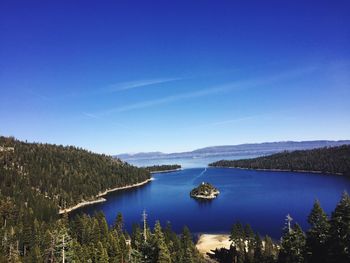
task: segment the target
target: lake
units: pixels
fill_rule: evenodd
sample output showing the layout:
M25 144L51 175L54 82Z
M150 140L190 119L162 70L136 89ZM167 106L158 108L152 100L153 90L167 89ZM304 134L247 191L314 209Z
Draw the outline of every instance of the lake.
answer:
M102 210L106 216L108 223L112 224L118 212L124 215L126 229L131 232L132 223L141 223L141 214L145 208L148 215L148 222L152 228L156 219L159 219L163 225L169 220L175 231L180 233L184 225L188 226L193 233L218 233L229 232L232 224L239 220L242 224L249 223L253 229L263 235L267 234L275 238L280 238L285 218L288 213L305 229L307 225L307 217L316 199L320 200L322 206L328 215L334 209L344 190L350 191L350 179L338 176L305 173L259 171L222 168L189 168L176 172L153 174L155 180L141 187L129 190L125 190L112 193L106 196L107 201L80 209L73 214L84 212L92 214L96 211ZM221 193L215 200L201 202L189 197L190 190L202 182L209 182L219 189Z
M262 155L260 154L249 153L251 154L222 155L213 155L203 156L203 155L195 157L189 158L160 158L152 159L154 158L146 159L131 159L123 160L133 165L140 167L168 164L178 164L182 166L182 168L197 168L206 167L210 163L215 162L219 160L237 160L239 159L254 158Z

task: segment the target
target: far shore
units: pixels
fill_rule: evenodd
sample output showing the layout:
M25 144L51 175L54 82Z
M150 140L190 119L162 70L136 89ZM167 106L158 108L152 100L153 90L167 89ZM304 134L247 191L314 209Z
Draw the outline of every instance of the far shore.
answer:
M104 196L108 194L108 193L116 191L121 190L138 187L143 185L155 179L152 177L142 182L130 185L123 186L121 187L117 187L110 189L105 190L104 192L100 193L96 196L94 200L88 201L82 201L75 205L64 209L60 209L59 211L59 215L60 214L68 213L79 208L93 204L104 202L107 200L101 196Z
M229 239L229 234L201 234L199 237L196 247L200 253L204 255L205 256L207 256L207 253L212 253L212 250L223 248L229 249L231 244L231 242Z
M271 171L288 172L306 173L324 174L333 175L345 175L342 173L333 173L320 171L306 170L297 170L279 169L273 169L255 168L237 167L218 166L210 166L208 167L217 168L224 168L235 169L248 170L265 171Z
M149 172L152 174L157 173L165 173L179 171L183 169L184 168L178 168L176 169L163 170L159 171L153 171Z

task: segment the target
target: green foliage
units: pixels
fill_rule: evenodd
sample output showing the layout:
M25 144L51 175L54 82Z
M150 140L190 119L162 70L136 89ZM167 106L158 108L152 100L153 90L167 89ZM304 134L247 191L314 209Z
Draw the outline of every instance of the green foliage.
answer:
M103 246L102 242L98 241L97 245L96 258L95 262L103 263L107 263L109 262L109 258L107 252L107 251Z
M123 231L124 224L123 219L123 217L121 213L119 212L117 215L117 216L114 223L113 228L118 232L116 233L121 234Z
M340 201L331 216L330 225L329 253L330 262L334 262L341 263L350 262L350 198L348 194L344 193Z
M319 201L316 201L310 214L308 218L308 223L310 224L310 228L307 232L306 247L306 258L309 263L315 263L322 262L327 256L327 249L328 245L330 224L326 214L321 207Z
M241 223L237 222L232 227L230 236L231 246L229 250L224 248L215 250L213 254L209 254L210 257L221 263L275 263L277 258L278 250L277 245L272 242L271 238L267 236L262 241L259 234L253 231L248 223L244 228Z
M305 150L279 153L268 156L250 159L234 160L231 161L227 160L222 160L209 164L209 166L220 167L231 167L255 169L273 169L293 171L317 171L325 173L340 174L350 176L350 144L337 147L328 147L310 150Z
M20 142L12 138L0 137L0 145L8 147L14 147L14 151L0 151L0 188L2 196L12 198L1 204L2 207L11 202L16 203L17 209L11 210L6 214L1 213L3 221L7 216L9 220L19 210L24 210L31 209L36 218L47 221L57 219L57 212L59 208L64 208L75 205L84 200L93 200L99 193L103 192L107 189L129 185L141 182L150 178L149 172L144 169L137 168L112 157L104 155L92 153L82 149L70 146L61 146L46 144Z
M181 165L175 164L171 165L156 165L145 167L146 170L150 172L160 172L176 170L181 168Z
M248 250L253 251L250 253L253 253L253 258L252 262L257 263L263 262L263 254L264 248L263 243L259 234L255 234L254 243L252 244L254 244L253 248L252 248Z
M209 183L205 182L202 182L199 186L191 190L190 195L192 197L206 197L215 196L219 194L219 193L218 189L214 187L214 186Z
M300 263L304 262L304 254L305 242L306 242L304 233L298 224L295 224L292 229L286 229L285 233L282 238L281 247L278 260L281 263Z
M188 228L184 227L181 237L181 253L180 262L184 263L201 262L201 256L200 256L198 251L197 251L193 242L192 236Z
M168 248L165 242L165 238L161 228L160 222L158 221L157 221L154 228L154 236L156 247L157 254L157 258L156 262L159 263L170 263L171 261L170 253Z
M261 263L273 263L277 257L278 253L278 250L272 240L269 236L265 236L263 241L264 243L264 247L262 259Z

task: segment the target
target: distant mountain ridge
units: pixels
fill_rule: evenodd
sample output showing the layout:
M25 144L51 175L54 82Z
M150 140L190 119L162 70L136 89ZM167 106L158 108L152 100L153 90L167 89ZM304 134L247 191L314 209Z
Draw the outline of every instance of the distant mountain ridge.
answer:
M125 153L113 156L126 161L131 160L154 159L196 158L214 156L236 156L243 155L247 156L252 155L267 155L285 151L303 150L326 147L330 147L350 144L350 140L340 140L336 141L328 140L316 140L314 141L284 141L276 142L254 143L234 145L213 146L197 149L192 151L175 153L149 152L145 152L130 154Z

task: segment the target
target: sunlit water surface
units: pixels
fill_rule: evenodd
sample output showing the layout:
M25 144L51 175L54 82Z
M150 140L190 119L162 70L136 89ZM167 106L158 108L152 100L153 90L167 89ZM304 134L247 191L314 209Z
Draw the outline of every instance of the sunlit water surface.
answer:
M285 216L289 213L303 228L307 228L307 217L316 199L320 200L322 206L328 214L334 209L344 190L350 191L350 180L340 176L335 176L306 173L257 171L223 168L188 168L177 172L154 174L154 181L138 188L120 191L109 194L106 202L82 208L74 213L84 212L92 214L96 211L102 210L106 216L108 223L112 224L118 212L122 213L124 217L126 230L131 231L132 223L141 223L141 214L144 209L147 211L149 224L153 227L155 220L160 220L162 224L170 220L175 231L179 233L186 224L193 233L214 233L229 232L232 224L238 221L251 224L253 228L261 234L268 234L275 238L279 238L284 224ZM215 200L203 202L190 198L189 191L202 182L209 182L219 189L221 193Z

